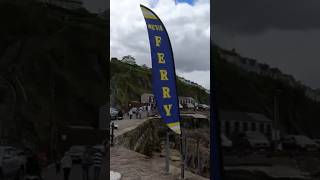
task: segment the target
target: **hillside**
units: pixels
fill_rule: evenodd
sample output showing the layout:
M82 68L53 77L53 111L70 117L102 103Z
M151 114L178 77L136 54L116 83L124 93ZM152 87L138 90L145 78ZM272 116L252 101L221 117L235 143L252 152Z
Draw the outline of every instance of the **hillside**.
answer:
M140 101L141 94L146 93L151 93L152 91L151 73L150 69L145 68L135 65L127 64L117 60L112 60L110 63L110 77L111 77L110 81L111 105L116 106L123 107L127 107L128 101ZM192 97L201 103L209 104L209 95L203 90L198 87L188 85L177 79L177 88L179 96L188 96Z
M0 102L1 110L1 139L6 139L10 142L27 142L46 147L53 132L58 132L60 126L71 124L88 125L97 127L98 123L99 107L107 102L108 90L108 44L107 23L84 10L70 11L55 7L51 7L33 0L19 1L9 1L1 0L0 5L0 19L2 23L0 30L0 84L1 98Z
M293 133L302 133L314 137L320 137L320 133L319 129L320 125L320 103L312 100L305 95L305 88L302 86L292 86L291 81L285 81L253 72L247 71L234 64L229 62L218 53L221 49L216 46L211 50L213 51L211 59L214 71L217 96L217 102L220 109L262 113L273 120L274 108L274 97L280 89L279 100L280 118L281 128L284 132Z

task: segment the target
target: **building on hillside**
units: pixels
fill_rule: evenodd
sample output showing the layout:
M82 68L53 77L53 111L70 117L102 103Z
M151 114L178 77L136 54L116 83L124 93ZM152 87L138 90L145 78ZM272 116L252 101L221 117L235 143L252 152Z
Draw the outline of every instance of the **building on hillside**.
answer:
M197 103L194 98L190 97L180 97L179 95L178 100L179 98L179 104L180 108L182 106L188 108L194 108ZM141 103L146 104L153 106L155 106L155 99L153 94L149 93L143 93L141 96Z
M129 55L128 56L124 56L121 61L128 64L135 65L136 65L136 63L135 58Z
M119 61L116 57L112 57L110 61L112 62L116 62Z
M187 97L179 96L179 103L183 105L183 104L192 103L190 104L194 104L197 102L193 99L195 98L189 97Z
M98 12L98 17L104 20L108 20L109 18L109 12L106 10L103 11L99 13Z
M305 93L306 97L307 97L312 100L316 102L320 102L320 90L315 90L309 87L306 87L305 89Z
M72 10L76 10L82 8L83 8L83 4L82 0L46 0L47 3L61 7L67 9Z
M154 95L150 93L143 93L141 96L141 103L149 104L152 105L150 104L155 104L155 102Z
M219 118L220 116L221 124L221 132L227 136L228 137L229 137L236 133L242 133L248 131L258 131L264 134L268 137L271 137L272 133L272 120L261 114L255 113L242 112L234 111L220 111Z
M150 68L145 64L144 63L141 67L144 69L152 69Z

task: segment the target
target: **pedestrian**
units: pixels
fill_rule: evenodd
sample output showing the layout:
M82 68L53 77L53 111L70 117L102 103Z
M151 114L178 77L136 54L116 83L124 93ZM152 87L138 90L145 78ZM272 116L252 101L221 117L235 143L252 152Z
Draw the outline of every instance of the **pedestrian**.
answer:
M56 174L60 174L61 167L61 163L59 159L57 158L59 157L55 157L55 162Z
M129 119L132 119L133 111L131 108L129 111Z
M92 163L92 161L90 153L88 149L89 148L87 148L83 155L82 161L83 179L84 180L89 180L89 173L90 167Z
M61 161L64 174L64 180L69 180L70 173L72 166L72 160L70 156L69 152L66 152L62 160Z
M141 106L139 109L139 119L142 119L142 115L143 109Z
M102 153L98 150L97 150L94 155L94 180L98 180L100 175L101 168L103 160L103 158Z
M136 109L135 107L135 114L137 120L138 118L139 114L138 116L139 110L138 106Z
M38 156L34 153L32 153L32 155L27 158L26 167L26 172L25 170L26 176L39 176L37 177L41 178L41 174L42 170L39 160Z

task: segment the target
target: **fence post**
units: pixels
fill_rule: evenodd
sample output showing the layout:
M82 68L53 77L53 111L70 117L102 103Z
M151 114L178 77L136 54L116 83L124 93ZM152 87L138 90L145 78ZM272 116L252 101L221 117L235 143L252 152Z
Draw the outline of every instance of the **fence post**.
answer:
M201 139L197 138L197 162L198 166L197 164L198 168L197 166L198 171L198 175L201 175L201 171L200 156L200 140Z
M167 129L166 134L166 173L169 174L170 172L169 157L170 159L169 155L170 157L170 152L169 141L170 143L169 139L169 135L170 131L168 127Z
M114 144L114 122L112 122L111 127L111 136L110 134L111 138L111 146L115 145Z

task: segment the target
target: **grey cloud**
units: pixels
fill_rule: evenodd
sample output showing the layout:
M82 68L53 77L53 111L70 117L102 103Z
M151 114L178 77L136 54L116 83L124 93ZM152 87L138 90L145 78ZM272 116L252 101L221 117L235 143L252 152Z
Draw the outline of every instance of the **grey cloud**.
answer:
M213 12L211 18L214 22L215 26L229 32L250 34L261 33L270 29L287 30L301 30L301 31L320 28L320 23L319 19L320 15L320 0L216 0L213 4L212 8Z

